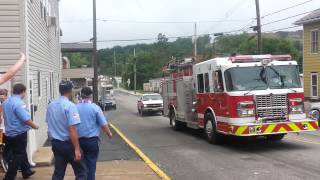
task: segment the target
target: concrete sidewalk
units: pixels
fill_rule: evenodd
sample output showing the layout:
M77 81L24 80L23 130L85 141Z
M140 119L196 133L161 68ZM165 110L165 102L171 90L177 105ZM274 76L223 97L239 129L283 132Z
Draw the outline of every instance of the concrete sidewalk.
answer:
M97 166L96 179L99 180L159 180L160 178L142 161L115 160L115 161L98 162ZM35 168L36 174L29 180L47 180L51 178L53 171L53 166L47 167L41 167ZM74 180L75 178L73 174L73 170L69 164L66 175L64 179L67 180ZM21 173L19 173L16 179L18 180L22 180ZM2 173L0 173L0 177L4 177Z

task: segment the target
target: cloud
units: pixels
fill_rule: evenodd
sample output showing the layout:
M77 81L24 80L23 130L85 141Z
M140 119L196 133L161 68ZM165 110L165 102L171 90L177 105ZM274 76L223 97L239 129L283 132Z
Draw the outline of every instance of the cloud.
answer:
M255 7L254 0L97 0L97 17L100 19L108 19L128 21L194 21L223 20L223 22L202 22L198 23L198 34L228 31L238 29L247 25L252 25L248 23L255 17ZM163 33L168 36L174 36L189 35L193 34L193 24L173 23L146 23L104 22L98 21L98 40L113 39L130 39L151 38L156 37L159 32ZM92 0L64 0L60 2L60 22L63 34L62 42L71 42L86 41L92 38ZM320 4L318 0L314 0L305 4L262 19L262 24L286 17L315 9L314 7L319 7ZM306 1L307 0L260 0L261 12L262 15ZM271 24L261 29L264 31L276 29L291 26L293 22L300 17L296 17L282 22ZM105 43L99 43L99 48L106 47L111 47L115 45L122 45L140 43L138 42L107 42Z

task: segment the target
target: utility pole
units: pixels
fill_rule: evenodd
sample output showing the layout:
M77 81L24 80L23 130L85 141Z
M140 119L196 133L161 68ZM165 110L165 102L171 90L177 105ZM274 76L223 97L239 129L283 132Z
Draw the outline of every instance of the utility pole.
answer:
M96 15L96 0L93 0L93 54L92 58L94 70L93 87L93 96L94 102L97 102L98 100L98 70L97 53L97 32Z
M137 64L136 56L135 47L134 50L134 94L136 94L136 80L137 82L136 76L136 72L137 74L136 69L136 62Z
M195 21L194 26L194 58L197 59L197 24Z
M117 72L116 59L116 53L114 49L113 59L114 57L114 76L116 77L117 76Z
M259 0L255 0L256 7L256 11L257 25L256 29L257 31L257 37L258 35L257 40L258 38L257 45L257 54L261 54L262 52L262 41L261 26L260 13Z

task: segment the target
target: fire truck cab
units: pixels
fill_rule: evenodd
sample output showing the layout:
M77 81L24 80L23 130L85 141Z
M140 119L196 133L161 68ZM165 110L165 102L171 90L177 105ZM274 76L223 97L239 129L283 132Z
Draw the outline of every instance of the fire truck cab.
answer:
M308 119L304 111L304 95L300 80L297 62L292 60L290 55L243 55L245 56L221 57L195 64L192 62L171 62L166 69L169 73L171 77L166 78L163 84L164 114L168 116L170 120L170 124L174 129L178 129L184 126L197 129L204 129L205 136L210 143L218 144L222 142L225 135L242 136L264 136L271 140L280 140L288 133L292 132L313 131L318 129L318 120Z

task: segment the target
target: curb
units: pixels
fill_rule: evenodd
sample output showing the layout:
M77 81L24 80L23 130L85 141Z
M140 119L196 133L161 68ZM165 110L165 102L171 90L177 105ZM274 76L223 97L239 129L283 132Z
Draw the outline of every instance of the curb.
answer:
M116 127L112 124L110 124L110 125L119 136L134 150L147 165L162 179L167 180L171 180L171 178L162 170L149 158L134 144Z

